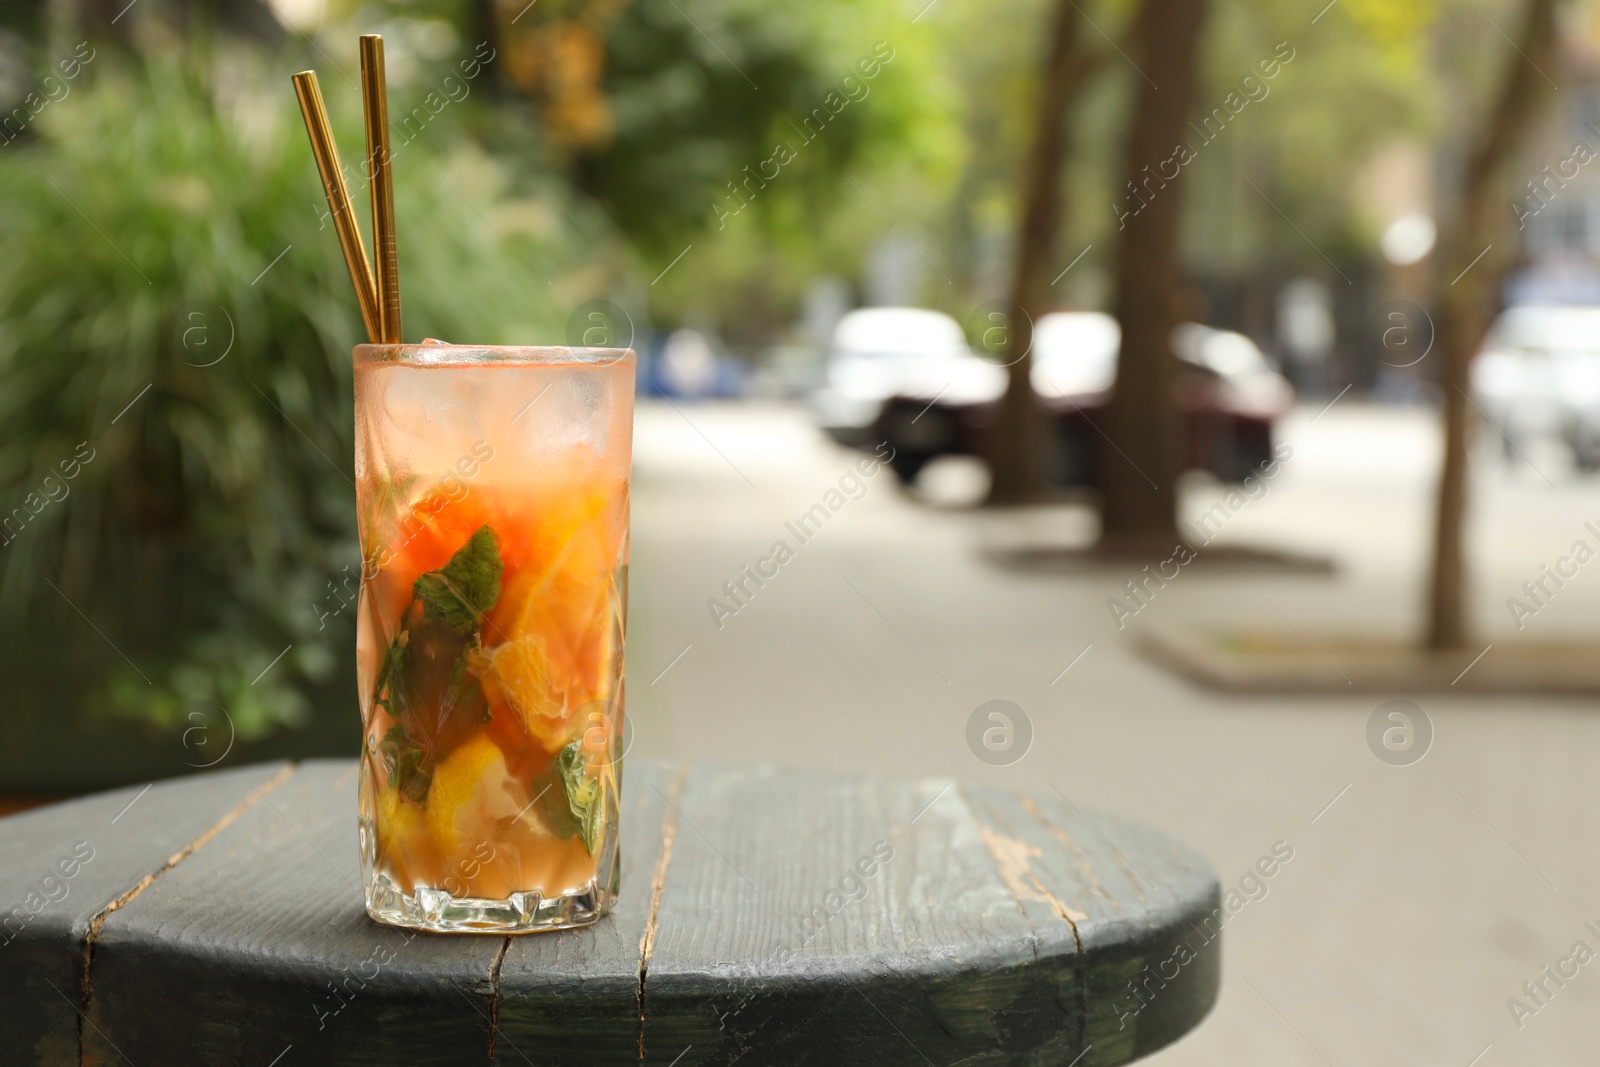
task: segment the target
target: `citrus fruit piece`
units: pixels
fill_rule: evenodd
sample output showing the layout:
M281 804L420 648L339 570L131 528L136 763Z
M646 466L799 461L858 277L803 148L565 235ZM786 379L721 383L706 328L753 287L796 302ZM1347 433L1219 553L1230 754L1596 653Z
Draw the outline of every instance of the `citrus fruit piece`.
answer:
M403 799L392 787L378 790L377 832L378 842L378 866L388 868L391 877L403 891L410 892L418 885L431 885L436 864L432 844L422 807Z
M503 754L494 742L480 733L463 743L436 767L426 803L427 828L448 874L455 874L453 868L472 853L475 844L493 839L504 822L515 821L527 804L525 789L510 777Z
M535 635L524 635L490 649L479 650L471 656L472 666L479 674L492 707L504 706L517 716L529 736L547 751L556 751L571 738L579 704L574 702L570 674L552 663L545 642Z
M561 698L569 708L609 698L617 665L614 661L621 615L619 573L625 536L620 518L626 497L621 485L577 486L545 502L522 559L508 558L501 597L485 628L485 641L537 645L540 654L533 661L545 689Z

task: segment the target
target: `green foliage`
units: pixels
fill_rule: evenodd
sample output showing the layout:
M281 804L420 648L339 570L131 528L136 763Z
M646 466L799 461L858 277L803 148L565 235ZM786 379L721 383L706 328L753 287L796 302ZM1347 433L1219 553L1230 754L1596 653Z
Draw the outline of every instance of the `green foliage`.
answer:
M797 127L831 93L842 93L841 82L881 38L886 4L846 4L842 0L782 5L746 0L717 4L684 0L679 5L630 3L607 41L606 87L617 126L611 148L580 163L579 182L601 202L624 231L653 253L676 254L685 238L715 223L714 205L745 177L744 170L770 158L778 141L786 140L799 150ZM800 154L793 172L783 174L784 185L816 195L818 179L836 188L838 174L863 153L874 138L893 133L904 117L892 106L846 106ZM860 33L847 47L835 45L840 20Z
M948 5L942 0L921 23L935 38L940 68L950 83L961 126L961 173L941 238L953 286L938 286L945 308L963 320L976 303L1002 296L1020 207L1017 198L1020 166L1032 140L1041 77L1058 4L1055 0L997 0L985 5ZM1069 119L1063 217L1052 278L1090 242L1094 246L1063 284L1057 295L1081 292L1084 279L1102 274L1116 243L1104 231L1122 163L1123 125L1136 73L1100 33L1084 24L1079 37L1088 52L1100 57ZM1120 45L1136 1L1084 2L1077 4L1082 16Z
M604 798L601 782L586 769L581 740L575 740L563 748L558 754L555 761L564 790L575 830L580 836L587 851L593 854L602 826L604 811Z
M775 6L755 3L692 3L630 6L611 39L607 87L618 123L616 141L604 156L579 162L579 180L638 242L651 277L693 242L694 249L650 291L654 313L668 322L697 317L715 319L735 345L768 340L797 316L808 282L823 274L855 278L871 247L901 224L927 240L921 219L939 218L958 172L963 141L949 81L941 75L938 37L911 23L898 3L873 2ZM817 110L838 112L822 126Z
M1440 0L1345 0L1345 14L1354 25L1380 52L1384 60L1398 70L1415 69L1426 61L1424 51L1427 41L1427 32L1439 16Z
M781 3L751 0L716 3L683 1L675 5L634 2L625 9L607 43L605 88L616 120L615 139L606 151L576 161L576 177L638 247L650 279L692 242L695 249L651 292L655 312L670 321L695 313L716 315L736 341L755 336L795 316L806 281L818 273L856 274L871 242L888 227L868 202L937 208L938 196L923 196L951 178L958 132L939 86L930 36L908 22L901 5L887 0L828 0Z
M0 504L14 519L0 554L0 599L7 632L54 649L62 675L89 690L89 706L169 730L222 708L245 739L306 720L312 693L341 670L351 698L354 605L332 592L359 569L354 517L350 348L363 338L351 288L325 208L283 63L268 79L245 56L229 55L214 68L229 73L217 82L163 65L119 69L105 56L67 99L41 114L34 141L0 151L0 390ZM489 342L559 337L566 312L555 295L581 248L561 198L524 180L521 189L439 121L396 155L396 178L406 335ZM324 88L340 119L354 117L359 95L331 77ZM361 146L358 128L339 122L347 163ZM67 483L64 471L82 442L93 454Z
M488 525L484 525L453 555L444 568L419 576L414 585L414 595L423 604L427 618L442 623L462 636L469 636L477 632L482 616L494 607L500 597L503 566L498 549L498 538Z
M599 244L592 259L618 293L620 277L649 292L650 314L663 324L712 317L734 342L765 339L796 316L807 282L818 273L856 275L870 246L889 228L872 204L939 214L958 169L963 142L950 80L942 77L939 36L912 22L900 0L677 0L673 3L603 0L543 0L512 24L523 4L495 9L497 58L482 81L498 83L501 107L481 116L484 141L525 168L560 172L599 207L630 246L626 256ZM567 145L543 126L559 123L550 99L533 100L512 73L530 56L547 65L550 81L566 82L555 70L563 51L540 33L569 23L604 38L598 91L612 128L604 143ZM463 0L382 0L386 32L402 43L447 19L463 43L483 36L486 6ZM880 46L893 57L869 80L859 68ZM694 249L655 286L648 284L692 242ZM795 153L771 179L779 144ZM818 135L815 109L837 109ZM545 125L517 123L516 118L541 115ZM588 107L587 85L570 90Z
M1363 214L1360 177L1376 152L1397 139L1431 137L1442 123L1445 86L1426 62L1426 46L1440 0L1342 0L1327 11L1292 0L1220 0L1211 4L1193 120L1248 95L1241 82L1253 74L1252 97L1212 141L1195 134L1196 159L1184 168L1185 250L1193 273L1241 278L1288 263L1314 271L1328 270L1317 248L1342 261L1374 255L1377 235ZM1017 169L1027 148L1048 27L1056 5L1042 0L997 0L980 8L940 7L924 22L935 22L962 91L969 150L948 240L954 262L983 264L983 275L1005 277L1008 262L984 262L990 248L1007 248L1016 222ZM1086 253L1054 291L1065 304L1099 307L1106 299L1119 235L1114 207L1124 198L1125 126L1140 79L1124 39L1136 1L1102 0L1077 6L1094 27L1081 29L1083 44L1101 60L1072 113L1063 229L1054 260L1056 272ZM1258 64L1285 41L1295 57L1264 81ZM1314 247L1278 214L1275 203L1313 240ZM972 302L1000 294L972 292ZM1161 72L1145 71L1159 84Z

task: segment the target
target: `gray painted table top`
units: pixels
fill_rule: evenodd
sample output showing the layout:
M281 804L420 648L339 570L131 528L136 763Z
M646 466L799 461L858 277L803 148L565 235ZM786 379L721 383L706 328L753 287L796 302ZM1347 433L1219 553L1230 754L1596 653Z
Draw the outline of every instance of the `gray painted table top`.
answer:
M1208 863L1180 842L1134 822L1079 809L1062 795L1032 797L956 784L732 766L631 765L624 784L622 899L612 915L583 930L516 937L427 935L383 927L365 917L358 888L354 762L257 765L91 796L0 821L0 1063L41 1065L130 1064L134 1067L380 1065L804 1064L1118 1065L1180 1038L1203 1018L1218 995L1221 917L1217 881Z

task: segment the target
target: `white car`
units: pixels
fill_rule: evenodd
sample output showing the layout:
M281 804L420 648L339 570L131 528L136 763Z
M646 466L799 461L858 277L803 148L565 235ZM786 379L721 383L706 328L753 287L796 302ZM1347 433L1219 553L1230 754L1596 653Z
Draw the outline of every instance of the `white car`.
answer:
M851 310L837 324L827 353L825 384L811 395L812 409L821 428L841 444L864 446L887 398L918 393L932 383L934 390L954 375L963 379L971 375L970 362L975 362L960 325L947 314L926 309L899 307L879 307Z
M1527 305L1506 309L1492 325L1472 365L1471 380L1475 403L1506 442L1506 455L1514 455L1533 437L1553 437L1564 441L1572 448L1577 465L1584 470L1600 467L1600 307Z
M1034 326L1031 377L1035 390L1042 397L1076 397L1109 393L1115 380L1120 342L1120 329L1114 317L1101 312L1058 312L1042 316Z
M1182 363L1174 381L1174 400L1184 424L1180 440L1183 469L1206 469L1229 482L1237 482L1271 455L1273 424L1295 402L1293 389L1248 336L1186 322L1172 332L1172 349ZM1121 333L1115 318L1100 312L1074 311L1043 315L1035 325L1030 378L1052 427L1045 470L1053 482L1067 486L1096 485L1094 462L1099 432L1094 423L1109 401L1116 377ZM908 484L933 457L948 454L983 454L983 444L1006 386L1006 371L999 364L968 355L939 364L890 397L870 435L897 450L891 466Z

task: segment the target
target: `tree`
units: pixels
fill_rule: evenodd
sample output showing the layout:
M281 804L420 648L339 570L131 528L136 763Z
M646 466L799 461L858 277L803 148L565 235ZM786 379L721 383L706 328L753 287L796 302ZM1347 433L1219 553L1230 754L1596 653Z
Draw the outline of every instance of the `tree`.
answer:
M1069 148L1068 112L1093 63L1081 43L1080 25L1084 21L1074 0L1058 0L1046 62L1032 144L1021 173L1020 194L1022 209L1007 317L1006 351L1008 382L988 445L988 462L993 477L987 503L994 505L1026 503L1036 499L1043 490L1042 463L1046 425L1031 382L1033 322L1048 306L1047 265L1055 246L1062 215L1061 171Z
M1177 419L1172 397L1176 361L1169 346L1180 279L1179 248L1184 157L1185 130L1194 97L1201 35L1207 12L1207 0L1144 0L1134 23L1135 59L1141 78L1126 143L1127 198L1119 210L1120 243L1117 255L1114 310L1122 335L1116 382L1104 429L1111 451L1103 457L1102 547L1120 552L1169 547L1176 538Z
M607 3L564 6L573 10L613 9L604 28L583 30L560 6L522 21L507 41L513 55L523 54L522 39L552 39L529 59L518 87L541 85L540 124L569 163L574 184L598 202L628 238L653 257L672 257L689 241L719 233L748 209L759 215L782 198L808 198L817 209L854 194L839 178L875 149L874 141L906 137L904 106L884 108L886 87L903 78L911 45L887 31L889 3L834 0L806 5L771 5L749 0L711 4ZM563 70L587 65L560 56L604 48L586 63L597 65L598 79L582 84L583 92L551 92L574 81Z
M1430 650L1460 649L1467 644L1464 556L1462 534L1466 497L1469 371L1471 360L1487 329L1511 258L1507 236L1510 169L1548 101L1552 87L1546 72L1554 69L1558 58L1555 25L1556 0L1527 0L1520 38L1509 57L1500 92L1488 125L1468 158L1453 223L1442 230L1451 237L1436 284L1436 344L1441 356L1440 373L1444 407L1444 458L1438 487L1425 645Z

